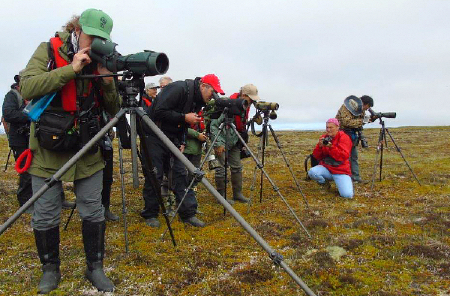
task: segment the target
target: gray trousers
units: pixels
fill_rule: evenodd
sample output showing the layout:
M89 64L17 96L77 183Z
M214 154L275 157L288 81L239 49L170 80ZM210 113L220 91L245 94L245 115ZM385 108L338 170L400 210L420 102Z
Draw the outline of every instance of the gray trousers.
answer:
M240 155L240 148L238 148L238 145L234 145L228 152L228 164L230 168L231 173L238 173L242 172L242 165ZM215 177L218 178L225 178L225 152L223 152L218 158L219 162L221 166L215 169Z
M80 216L82 220L86 220L92 222L100 222L104 221L104 210L101 199L103 171L101 170L89 177L74 181L74 190L76 197L76 205ZM59 226L61 218L60 217L62 207L61 192L63 190L61 181L58 181L41 196L37 200L34 204L34 211L31 223L32 228L43 231ZM32 184L33 194L37 192L45 183L45 178L32 175Z
M353 144L350 156L350 163L351 167L352 179L359 180L360 178L359 172L358 155L357 146L356 146L358 143L358 139L357 139L353 141Z

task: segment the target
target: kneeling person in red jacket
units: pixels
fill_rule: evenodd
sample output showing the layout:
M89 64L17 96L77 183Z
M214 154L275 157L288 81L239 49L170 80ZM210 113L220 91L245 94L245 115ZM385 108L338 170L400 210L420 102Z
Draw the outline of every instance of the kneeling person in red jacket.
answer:
M353 189L349 159L349 155L352 148L352 142L349 136L344 132L339 130L339 121L335 118L331 118L326 123L326 134L321 136L313 152L313 156L319 161L319 165L313 167L307 172L311 179L316 181L320 184L328 184L328 181L334 180L338 189L340 196L347 198L352 198L354 194Z

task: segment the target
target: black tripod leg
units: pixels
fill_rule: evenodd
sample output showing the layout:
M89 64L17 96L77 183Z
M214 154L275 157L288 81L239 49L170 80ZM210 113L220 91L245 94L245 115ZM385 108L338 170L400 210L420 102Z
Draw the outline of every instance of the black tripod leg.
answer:
M237 131L235 126L232 122L231 126L241 142L246 148L250 154L251 156L257 164L258 168L260 168L262 172L266 177L271 184L274 190L280 197L286 205L292 214L307 234L310 239L312 237L311 236L306 228L300 220L295 213L295 212L281 193L279 189L264 169L262 163L260 163L242 137Z
M143 169L145 170L149 178L153 188L153 190L157 197L158 202L163 212L166 213L166 209L161 194L161 185L156 176L156 173L150 157L149 148L144 138L141 138L141 143L143 146L142 153L144 153L145 157L143 157L144 161ZM176 246L176 242L174 236L170 223L168 216L165 214L163 214L165 220L174 246ZM139 134L143 136L142 120L140 120L139 130ZM148 117L146 113L142 110L143 114L137 113L142 118L146 116Z
M383 152L383 147L385 136L384 132L383 123L380 124L382 124L382 128L380 130L378 142L377 147L377 151L374 163L373 173L372 177L372 181L371 190L373 190L375 179L377 166L378 164L378 158L380 151ZM380 175L381 177L382 158L380 160Z
M382 179L382 175L383 159L384 148L384 144L385 143L381 142L381 149L380 158L379 169L380 167L379 174L379 180L381 183ZM384 140L385 138L385 134L383 134Z
M8 154L4 169L4 172L6 172L8 167L9 160L11 155L12 149L10 149Z
M264 120L262 132L262 155L261 157L262 163L263 168L265 164L265 150L267 139L267 124L268 118L265 118ZM263 176L263 171L261 171L260 178L260 203L262 203L263 185L263 180L264 180Z
M295 183L297 188L302 196L308 210L309 212L309 205L306 198L301 189L299 184L291 167L289 161L288 161L284 152L282 149L282 145L281 145L279 140L273 129L270 124L268 126L275 141L277 146L280 151L282 155L286 165L288 168Z
M403 154L401 150L396 143L394 139L388 129L386 127L386 132L387 132L391 140L395 146L397 151L399 152L403 159L405 163L409 169L420 186L421 186L421 184L419 180L409 164Z
M76 207L76 203L75 203L71 210L71 212L66 223L64 227L64 230L67 230L68 224L69 224L74 213L74 211Z

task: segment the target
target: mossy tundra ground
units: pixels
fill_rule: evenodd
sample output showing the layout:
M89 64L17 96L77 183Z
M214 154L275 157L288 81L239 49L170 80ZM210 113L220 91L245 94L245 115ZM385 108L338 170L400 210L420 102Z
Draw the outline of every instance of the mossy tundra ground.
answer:
M244 194L253 198L252 205L238 204L234 207L270 245L282 255L287 265L318 295L450 295L450 127L405 127L389 129L422 184L418 184L390 141L384 152L382 182L377 178L372 191L371 184L355 185L355 199L349 200L338 197L334 184L329 191L306 179L303 161L312 150L321 132L277 132L280 142L309 205L309 210L271 136L265 154L265 169L311 235L310 239L267 180L263 182L263 199L259 201L259 172L257 178L256 189L252 190L254 163L250 158L244 160ZM114 183L112 193L111 210L122 217L120 222L107 222L105 270L116 286L114 295L304 295L302 291L283 269L274 265L268 255L243 229L230 214L223 215L223 209L200 183L198 187L199 217L208 224L203 230L185 226L176 218L173 226L178 247L173 247L168 235L163 242L160 238L166 227L155 230L147 227L139 214L142 207L141 188L134 190L132 183L129 151L125 151L126 168L125 185L129 246L129 253L125 252L124 234L118 154L115 150ZM0 236L0 295L35 295L41 271L28 214L25 214ZM52 295L100 295L83 276L85 264L79 215L75 214L66 231L62 230L70 212L64 209L62 216L60 252L62 279L58 289ZM2 171L0 179L0 219L2 223L18 209L16 196L17 176L11 162L7 171L3 172L8 150L6 138L3 134L0 138L0 163ZM360 148L360 165L363 179L371 180L375 160L378 129L365 130L370 146L367 150ZM66 184L68 200L74 200L70 184ZM250 146L256 150L258 139L250 136ZM207 170L207 177L213 184L213 174Z

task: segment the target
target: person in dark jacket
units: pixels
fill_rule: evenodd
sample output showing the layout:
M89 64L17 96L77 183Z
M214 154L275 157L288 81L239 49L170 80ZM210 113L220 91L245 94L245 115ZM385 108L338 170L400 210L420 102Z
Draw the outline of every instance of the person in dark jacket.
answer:
M201 78L198 77L193 80L178 81L168 84L152 104L149 111L150 117L181 152L184 152L185 142L188 126L200 122L201 119L197 113L212 97L214 92L223 93L219 80L214 74L208 74ZM156 169L157 179L161 182L163 176L164 168L168 163L172 154L163 142L150 130L146 130L144 139L150 151L151 159L153 165ZM157 197L149 181L145 181L143 195L145 202L144 210L141 212L141 216L146 220L147 225L154 227L159 227L160 223L157 218L159 210L159 205L157 201ZM183 222L196 227L202 227L206 224L200 220L195 216L197 209L197 203L195 195L191 188L188 192L179 210L180 217ZM173 191L176 197L176 201L180 203L187 187L187 172L185 167L180 160L174 157L172 166L173 182Z
M9 123L9 130L8 139L10 148L12 149L15 160L28 148L29 140L29 136L30 122L27 115L22 112L29 101L23 100L23 99L19 91L19 84L20 78L17 74L14 78L16 82L11 85L11 90L6 95L3 103L2 110L3 115L6 122ZM31 175L26 172L19 175L19 183L17 191L17 197L20 207L24 204L31 198L32 194ZM27 211L28 213L32 213L32 206Z
M345 198L353 198L353 184L351 178L351 173L349 159L350 152L352 148L352 142L349 136L344 132L339 130L339 121L335 118L330 118L326 124L326 134L321 136L313 152L313 156L319 161L319 165L313 167L307 172L311 179L317 181L318 183L329 187L329 181L334 180L341 196Z

